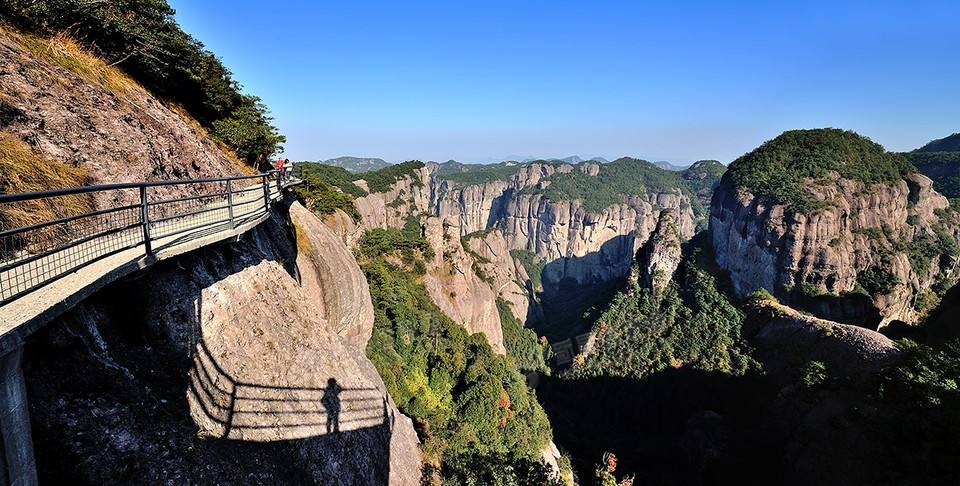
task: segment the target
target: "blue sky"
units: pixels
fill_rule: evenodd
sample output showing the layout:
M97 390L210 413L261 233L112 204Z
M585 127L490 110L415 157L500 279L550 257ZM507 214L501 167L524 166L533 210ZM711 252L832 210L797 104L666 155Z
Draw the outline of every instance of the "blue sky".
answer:
M247 91L264 99L288 141L285 155L296 160L317 160L343 155L382 157L389 161L413 159L479 162L522 156L630 156L683 162L712 157L727 163L786 129L831 126L855 130L892 150L908 150L960 130L960 1L653 2L625 1L346 2L215 0L170 0L181 26L223 59Z

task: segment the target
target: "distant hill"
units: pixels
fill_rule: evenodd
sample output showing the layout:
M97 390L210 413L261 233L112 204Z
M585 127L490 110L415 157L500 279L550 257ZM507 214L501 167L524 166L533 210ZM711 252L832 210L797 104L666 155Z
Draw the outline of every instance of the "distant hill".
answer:
M562 162L572 164L578 164L584 161L584 159L577 155L574 155L563 158L529 158L522 160L522 163L528 163L537 161Z
M726 170L726 166L720 162L715 160L700 160L682 171L681 175L696 195L699 201L705 206L709 206L714 191L719 184L720 179Z
M946 197L953 199L960 198L960 132L940 139L934 140L915 150L903 154L919 171L933 180L935 189Z
M918 148L913 152L960 152L960 131L944 138L931 141L922 147Z
M323 164L337 167L341 167L353 173L358 173L378 170L393 165L379 158L366 158L346 156L321 161Z
M675 165L669 162L665 161L658 161L652 163L660 168L667 170L678 172L686 169L690 166L683 166Z
M589 161L602 163L603 164L609 163L610 161L602 157L598 157L600 156L589 159Z

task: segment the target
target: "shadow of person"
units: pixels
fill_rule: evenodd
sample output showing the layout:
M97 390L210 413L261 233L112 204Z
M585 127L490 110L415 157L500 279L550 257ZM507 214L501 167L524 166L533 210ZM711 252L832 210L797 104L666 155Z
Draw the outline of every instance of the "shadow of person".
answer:
M335 378L330 378L321 400L327 414L327 422L326 427L327 433L335 432L339 432L340 428L339 423L339 418L341 405L339 395L342 391L342 387L336 382Z

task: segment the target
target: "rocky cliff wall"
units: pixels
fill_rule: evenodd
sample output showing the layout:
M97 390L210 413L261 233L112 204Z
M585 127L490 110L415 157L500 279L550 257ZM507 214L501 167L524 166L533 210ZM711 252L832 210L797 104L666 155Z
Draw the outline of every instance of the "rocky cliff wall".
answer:
M236 243L203 249L160 264L133 279L112 285L28 341L27 373L40 473L48 482L78 478L85 482L201 483L206 482L291 482L323 484L420 484L418 441L410 420L397 411L376 371L358 347L367 323L344 327L347 318L366 320L369 296L340 288L361 283L328 279L328 271L313 266L319 258L343 260L329 267L357 276L356 262L317 244L324 239L296 240L297 230L279 213ZM298 227L314 227L311 214L294 210Z
M461 325L471 333L482 332L485 336L496 354L505 354L502 326L496 302L497 294L491 283L481 278L475 270L476 259L463 248L457 227L432 216L424 221L424 235L435 252L433 260L428 262L428 271L424 278L424 283L432 299L445 314Z
M626 275L637 252L646 242L656 227L661 211L671 209L678 214L677 228L684 239L690 239L696 227L689 199L678 190L670 193L644 194L628 197L623 203L610 206L596 213L587 211L581 201L552 201L539 194L521 193L524 188L550 183L544 179L557 172L576 170L569 165L529 164L508 181L494 181L482 184L464 185L432 177L432 213L442 218L458 220L463 235L496 227L501 229L508 249L529 251L547 262L543 277L545 286L558 285L563 281L582 285L609 281ZM589 164L579 167L589 175L595 175L600 166Z
M501 230L494 229L489 231L474 234L467 239L468 246L474 257L477 273L490 284L498 296L509 304L512 314L521 322L527 322L529 318L535 316L537 312L535 308L536 302L531 299L532 289L528 288L529 277L523 265L511 256L509 248Z
M786 303L800 305L826 318L875 328L896 320L914 323L920 314L918 298L941 279L954 279L956 255L950 254L944 239L956 241L956 225L946 198L933 191L931 180L921 174L910 174L895 184L867 186L863 183L839 178L835 173L828 182L811 183L808 187L818 200L828 202L828 207L808 215L791 213L782 205L771 205L747 192L734 189L726 180L715 194L711 208L710 229L718 265L729 272L737 294L745 295L759 288L765 288ZM862 295L866 270L883 269L887 281L895 283L889 291Z

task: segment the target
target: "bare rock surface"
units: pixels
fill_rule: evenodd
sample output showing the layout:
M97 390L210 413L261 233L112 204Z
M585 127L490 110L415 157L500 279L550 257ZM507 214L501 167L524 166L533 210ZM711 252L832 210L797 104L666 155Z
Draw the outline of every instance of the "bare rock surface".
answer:
M486 278L499 297L509 304L512 314L521 322L526 322L531 310L531 296L525 285L529 278L524 267L511 256L505 239L501 230L494 229L476 235L468 239L467 243L470 249L474 254L475 263L480 274Z
M428 263L428 270L423 282L432 299L445 314L461 325L470 333L482 332L496 354L505 354L502 326L496 303L496 294L489 283L480 278L473 269L474 259L462 246L458 230L447 222L443 222L438 218L431 217L425 220L424 229L425 236L435 251L434 259Z
M900 351L895 342L880 333L864 328L821 319L805 314L770 300L754 299L743 333L756 350L756 356L765 364L765 369L774 374L790 372L799 369L811 361L822 361L830 371L854 378L864 378L884 367L894 364L899 359Z
M374 320L373 309L367 281L349 249L341 239L313 214L297 202L290 205L290 216L296 230L297 241L300 248L297 257L297 267L300 271L301 284L306 295L322 295L328 325L359 350L364 350L372 332Z
M663 211L660 215L660 219L655 230L642 251L642 267L644 284L648 287L661 291L669 284L681 261L682 257L681 246L682 242L676 214L672 211Z
M551 263L544 270L544 286L557 285L567 278L581 285L608 281L626 276L637 251L645 244L655 229L661 212L667 208L677 212L677 228L684 240L692 236L696 226L688 197L678 192L642 194L627 198L623 203L610 206L597 213L586 211L581 200L552 201L537 194L521 194L521 189L536 186L554 173L573 168L534 163L524 167L509 181L499 180L481 184L463 185L433 177L431 212L442 218L458 220L463 235L496 227L501 229L509 249L529 251ZM595 172L591 167L586 166L587 175Z

